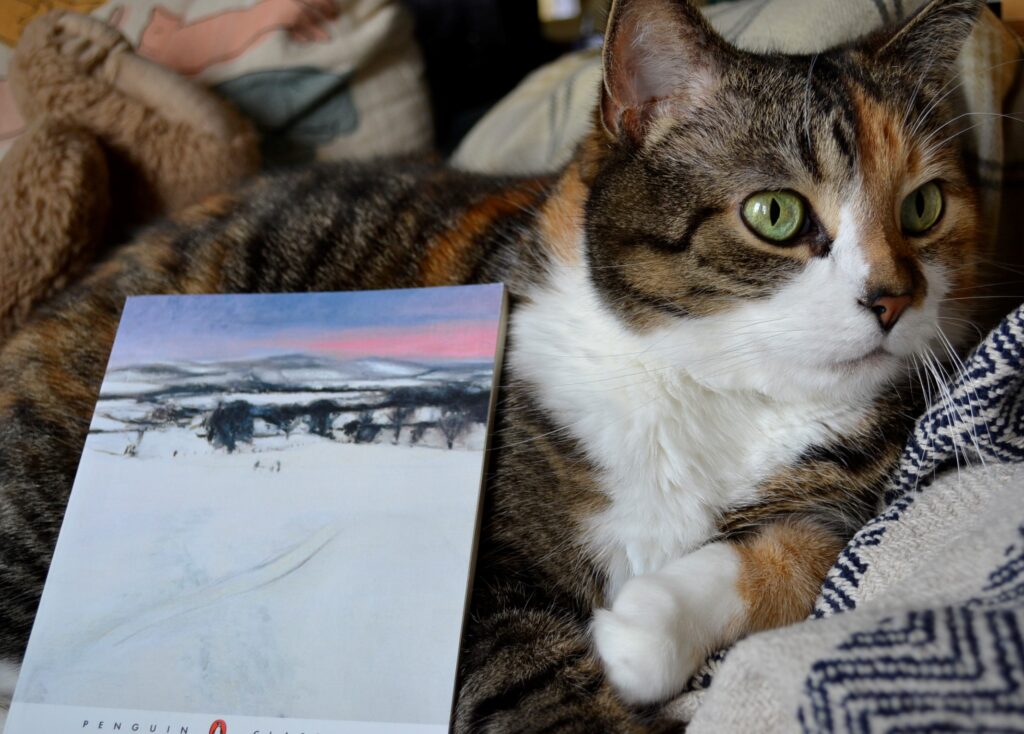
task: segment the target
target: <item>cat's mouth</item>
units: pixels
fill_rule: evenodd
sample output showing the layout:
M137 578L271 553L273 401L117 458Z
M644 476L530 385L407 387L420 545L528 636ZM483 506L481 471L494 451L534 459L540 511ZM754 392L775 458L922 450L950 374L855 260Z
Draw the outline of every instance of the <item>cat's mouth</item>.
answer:
M879 346L866 353L853 359L836 361L832 363L833 367L844 370L858 369L867 367L880 366L896 356L881 346Z

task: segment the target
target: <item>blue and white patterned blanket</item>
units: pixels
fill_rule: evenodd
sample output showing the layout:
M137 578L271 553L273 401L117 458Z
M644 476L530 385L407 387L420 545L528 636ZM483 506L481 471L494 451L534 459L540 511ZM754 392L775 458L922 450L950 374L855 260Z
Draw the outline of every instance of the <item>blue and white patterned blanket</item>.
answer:
M862 550L884 544L886 534L903 516L940 472L987 461L1002 462L1024 462L1024 310L1024 306L1006 317L973 352L950 385L949 396L926 412L918 421L913 435L904 451L894 485L886 497L887 509L864 526L848 545L827 577L814 616L821 617L856 608L860 581L871 567ZM1024 522L1024 501L1022 497L1021 518Z
M855 535L828 576L811 621L746 639L707 668L699 689L678 700L678 715L693 719L690 732L752 731L857 732L1024 732L1024 307L1012 313L977 347L950 385L948 398L933 406L919 421L906 448L884 511Z

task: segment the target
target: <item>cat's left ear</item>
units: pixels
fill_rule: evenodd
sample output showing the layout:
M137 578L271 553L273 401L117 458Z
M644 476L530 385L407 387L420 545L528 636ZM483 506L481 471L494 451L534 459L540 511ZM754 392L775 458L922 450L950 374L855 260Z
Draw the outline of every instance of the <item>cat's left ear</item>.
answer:
M624 134L637 141L643 138L655 118L696 104L703 97L713 92L730 47L710 26L700 12L687 0L615 0L610 11L603 53L603 81L600 115L605 130L614 138Z
M973 29L978 16L984 5L983 0L930 0L914 14L893 34L883 34L875 39L876 55L882 61L903 66L912 72L944 82L955 70L955 65L963 45Z

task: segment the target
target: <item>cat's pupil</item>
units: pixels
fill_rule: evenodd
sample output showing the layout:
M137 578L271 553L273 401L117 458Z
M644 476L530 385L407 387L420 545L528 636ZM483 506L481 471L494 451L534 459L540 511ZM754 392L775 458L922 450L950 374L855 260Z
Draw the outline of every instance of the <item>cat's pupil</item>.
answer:
M770 209L770 219L772 226L776 225L781 215L781 208L778 202L775 198L772 198Z
M926 204L924 196L922 192L918 191L916 197L916 207L917 213L919 218L923 218L925 211Z

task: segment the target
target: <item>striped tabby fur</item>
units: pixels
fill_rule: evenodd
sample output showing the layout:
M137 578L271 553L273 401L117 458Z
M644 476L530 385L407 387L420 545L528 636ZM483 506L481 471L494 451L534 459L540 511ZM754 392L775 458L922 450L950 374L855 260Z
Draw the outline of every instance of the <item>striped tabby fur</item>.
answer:
M325 165L257 180L236 193L218 196L141 236L40 312L0 353L0 656L17 661L27 638L124 297L130 294L342 290L506 281L515 299L510 343L455 719L456 731L642 732L679 730L661 709L707 652L747 633L796 621L808 613L823 576L845 539L873 512L921 397L902 383L909 360L933 344L958 288L969 287L977 229L974 199L949 128L945 94L959 47L981 5L973 0L936 0L903 27L815 57L757 56L729 48L684 0L619 0L613 10L605 52L605 85L593 132L562 176L547 178L490 178L405 162L369 167ZM738 211L750 193L785 189L799 192L813 213L806 231L782 247L757 237L743 224ZM899 229L900 202L916 186L938 179L947 202L932 233L911 238ZM875 299L889 294L911 303L891 333L880 328Z

